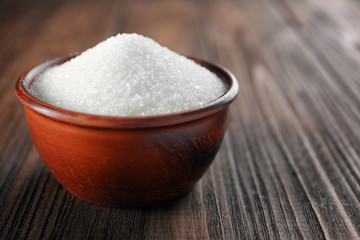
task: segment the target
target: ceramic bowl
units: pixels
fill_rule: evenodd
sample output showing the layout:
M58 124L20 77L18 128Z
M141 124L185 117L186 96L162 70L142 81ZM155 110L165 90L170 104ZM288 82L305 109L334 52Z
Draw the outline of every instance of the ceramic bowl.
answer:
M16 95L24 107L28 126L34 143L42 159L52 174L62 186L78 198L89 202L112 207L141 207L163 203L176 198L187 192L201 177L208 168L215 156L222 141L228 121L229 105L236 97L238 90L238 84L235 78L229 71L222 67L196 58L190 58L216 74L225 82L227 89L224 95L200 108L196 108L185 111L162 115L131 117L116 117L85 114L62 109L43 102L30 95L28 91L35 77L47 68L64 62L75 56L71 56L47 61L26 71L21 75L16 84Z

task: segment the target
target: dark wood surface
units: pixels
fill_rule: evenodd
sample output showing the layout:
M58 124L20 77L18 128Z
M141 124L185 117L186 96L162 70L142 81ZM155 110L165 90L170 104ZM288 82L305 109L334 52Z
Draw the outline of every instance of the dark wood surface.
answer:
M325 239L360 239L360 2L355 0L303 1L288 0L148 1L72 1L40 0L28 1L0 1L0 239ZM82 51L119 32L135 32L148 36L177 52L217 62L229 68L239 80L241 93L231 109L231 120L222 146L214 162L206 174L191 192L169 205L146 209L120 209L103 207L87 203L76 198L59 185L46 168L33 145L26 123L22 106L14 96L14 85L17 77L26 69L47 59Z

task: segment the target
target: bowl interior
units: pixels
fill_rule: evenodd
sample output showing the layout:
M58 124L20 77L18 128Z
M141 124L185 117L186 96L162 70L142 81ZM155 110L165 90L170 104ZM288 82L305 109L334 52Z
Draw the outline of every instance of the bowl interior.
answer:
M58 58L47 61L32 68L22 74L19 79L16 85L16 93L20 101L26 106L48 117L61 121L65 121L71 124L91 126L92 127L119 128L133 128L158 127L182 123L210 115L228 106L236 97L239 88L237 80L231 72L222 66L200 59L192 57L188 57L217 75L226 85L226 90L224 94L218 98L200 107L193 108L183 111L167 114L144 116L131 116L121 117L96 115L77 112L64 109L45 103L34 97L28 92L36 76L48 68L65 62L78 55Z

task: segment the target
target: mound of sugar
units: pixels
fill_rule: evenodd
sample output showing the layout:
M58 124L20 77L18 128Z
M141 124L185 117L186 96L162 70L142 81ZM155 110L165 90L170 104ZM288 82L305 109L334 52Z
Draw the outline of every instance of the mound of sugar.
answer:
M100 115L121 116L131 116L163 114L180 111L195 107L201 106L221 96L225 91L225 85L216 75L191 60L179 55L160 45L151 39L135 34L118 34L85 51L80 55L62 64L48 69L36 77L29 91L31 95L45 102L58 107L78 112Z

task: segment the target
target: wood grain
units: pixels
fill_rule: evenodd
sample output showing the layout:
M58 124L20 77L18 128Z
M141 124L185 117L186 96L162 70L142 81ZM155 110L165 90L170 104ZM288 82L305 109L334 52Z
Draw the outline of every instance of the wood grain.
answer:
M360 239L360 46L360 4L354 0L329 0L325 4L320 1L251 0L137 1L53 1L36 0L29 2L16 0L0 2L0 137L0 239ZM81 51L118 32L136 32L148 36L175 51L220 63L230 69L240 81L240 93L231 110L231 121L222 146L211 168L191 192L169 205L145 209L118 209L89 204L74 197L60 186L46 168L34 147L28 131L22 107L14 96L14 85L17 78L24 70L44 60Z

